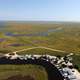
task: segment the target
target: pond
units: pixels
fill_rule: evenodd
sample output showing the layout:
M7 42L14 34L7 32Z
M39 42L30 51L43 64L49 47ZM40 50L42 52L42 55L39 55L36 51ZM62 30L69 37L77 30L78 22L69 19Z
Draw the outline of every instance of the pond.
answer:
M32 44L25 44L17 43L13 43L6 46L10 46L17 47L24 46L32 46Z
M6 40L5 38L0 38L0 42L2 42Z
M4 34L7 36L17 37L24 36L30 37L34 36L32 37L39 36L48 36L49 33L53 32L57 32L62 30L62 28L61 27L54 29L50 29L46 31L41 32L37 32L29 34L28 33L22 34L24 33L20 34L22 33L19 34L19 33L16 34L12 32L8 32Z

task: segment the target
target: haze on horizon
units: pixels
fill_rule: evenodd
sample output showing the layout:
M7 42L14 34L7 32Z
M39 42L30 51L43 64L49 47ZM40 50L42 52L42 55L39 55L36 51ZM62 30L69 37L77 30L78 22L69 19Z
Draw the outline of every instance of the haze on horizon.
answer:
M75 22L80 21L80 0L0 0L0 20L19 20L23 21L21 20L28 21L77 21Z

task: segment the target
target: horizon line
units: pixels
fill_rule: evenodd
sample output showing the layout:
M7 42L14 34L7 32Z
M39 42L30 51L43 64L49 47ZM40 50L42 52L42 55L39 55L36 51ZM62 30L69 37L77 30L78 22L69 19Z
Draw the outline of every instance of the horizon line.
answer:
M75 23L73 22L77 23L80 23L80 21L72 21L60 20L0 20L0 22L68 22Z

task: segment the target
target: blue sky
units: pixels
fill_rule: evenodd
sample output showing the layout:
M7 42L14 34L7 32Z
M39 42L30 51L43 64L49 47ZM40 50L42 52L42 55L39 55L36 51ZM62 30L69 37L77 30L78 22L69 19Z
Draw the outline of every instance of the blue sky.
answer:
M42 20L57 21L80 21L80 0L0 0L0 20L40 20L38 21Z

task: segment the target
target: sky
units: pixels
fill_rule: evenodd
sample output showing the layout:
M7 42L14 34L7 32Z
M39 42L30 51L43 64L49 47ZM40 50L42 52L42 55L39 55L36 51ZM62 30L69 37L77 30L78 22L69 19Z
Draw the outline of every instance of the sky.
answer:
M31 21L29 20L36 21L80 21L80 0L0 0L0 20L18 20Z

